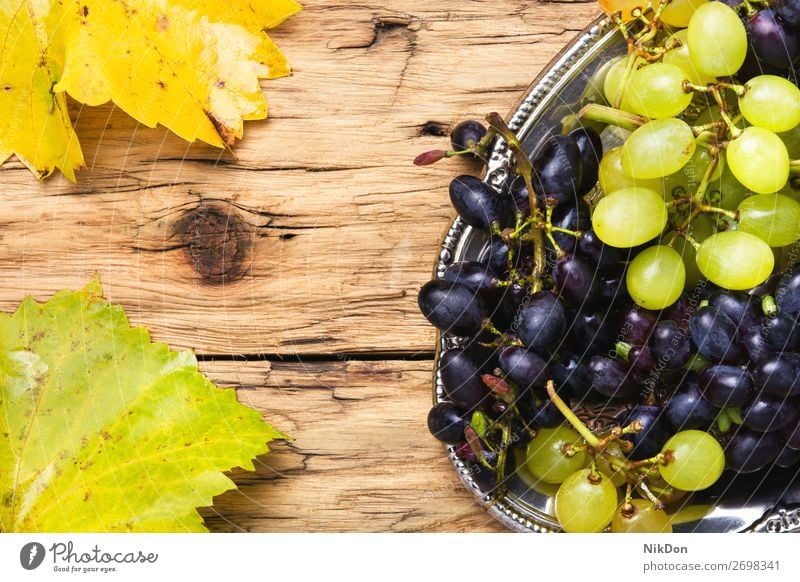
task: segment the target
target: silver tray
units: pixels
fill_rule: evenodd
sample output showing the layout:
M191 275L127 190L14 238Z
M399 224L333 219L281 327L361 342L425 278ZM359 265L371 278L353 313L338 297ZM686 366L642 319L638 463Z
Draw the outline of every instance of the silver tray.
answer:
M506 121L517 134L526 152L531 153L544 138L560 131L562 118L576 112L585 102L592 101L602 88L596 87L591 82L597 71L612 58L625 53L624 41L606 19L600 17L584 31L552 61L532 84ZM767 473L730 478L727 471L719 483L710 490L693 495L685 501L674 527L675 532L800 532L800 474L795 470L775 469ZM525 532L556 532L561 530L553 514L552 502L554 490L538 486L520 463L506 479L504 494L494 497L485 471L458 458L453 447L448 447L448 455L460 479L492 516L512 531ZM486 235L456 219L444 237L435 269L434 277L441 278L445 269L454 262L479 259L485 251ZM499 187L511 174L511 156L504 142L499 139L490 154L485 181ZM460 339L448 334L439 334L434 377L434 403L444 399L439 356L443 350L459 345Z

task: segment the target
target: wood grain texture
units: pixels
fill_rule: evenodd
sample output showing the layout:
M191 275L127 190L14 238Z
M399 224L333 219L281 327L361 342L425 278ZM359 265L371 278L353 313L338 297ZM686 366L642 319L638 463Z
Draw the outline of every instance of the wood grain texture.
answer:
M429 276L441 236L452 217L445 187L455 173L479 170L462 160L420 170L409 163L419 151L447 144L447 139L426 133L443 133L461 119L509 110L539 71L598 11L593 3L548 3L514 0L460 2L457 9L443 10L450 4L405 0L388 5L310 0L303 11L273 31L294 67L295 76L264 83L271 111L267 122L248 122L244 140L231 152L185 143L161 129L143 128L111 106L73 109L88 166L74 186L59 176L39 185L16 160L0 169L3 188L0 224L0 309L11 309L25 292L44 299L61 287L80 287L97 271L111 298L124 304L136 322L146 323L162 340L206 354L303 354L431 352L435 334L416 309L416 291ZM218 264L205 264L208 248L221 238L193 227L197 211L218 214L223 229L230 227L227 254ZM226 271L235 280L218 281Z
M597 13L596 3L509 0L446 2L400 0L391 3L308 0L303 11L270 33L294 66L294 76L265 83L271 118L246 124L245 139L230 152L183 142L164 130L144 128L110 105L94 108L71 107L88 165L74 185L59 176L40 184L14 159L0 168L0 310L12 310L26 293L44 300L63 287L80 288L97 272L111 300L123 304L135 324L148 326L155 340L194 350L206 360L202 366L219 384L239 386L239 397L297 440L275 445L253 474L237 474L240 491L221 495L214 510L204 512L214 531L501 531L459 483L440 445L426 433L425 420L430 401L434 331L417 312L416 293L430 275L440 239L453 217L446 186L455 174L481 170L463 159L423 169L410 165L416 153L446 146L448 130L460 120L509 111L539 72Z
M481 532L504 531L465 490L445 455L444 446L428 435L425 420L431 397L431 362L341 360L332 362L296 363L274 362L204 362L201 369L220 384L237 384L240 401L261 411L278 428L296 438L291 443L275 443L272 452L258 459L256 473L234 472L234 478L240 488L216 498L214 508L202 511L212 531L328 532L431 531L458 531Z

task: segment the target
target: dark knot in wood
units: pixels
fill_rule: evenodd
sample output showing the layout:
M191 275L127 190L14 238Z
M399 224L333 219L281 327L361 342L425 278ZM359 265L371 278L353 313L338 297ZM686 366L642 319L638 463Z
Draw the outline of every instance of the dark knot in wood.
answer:
M177 229L185 243L184 248L188 261L204 283L216 285L235 281L242 278L248 270L251 244L250 235L245 223L233 207L204 203L184 215L177 223Z

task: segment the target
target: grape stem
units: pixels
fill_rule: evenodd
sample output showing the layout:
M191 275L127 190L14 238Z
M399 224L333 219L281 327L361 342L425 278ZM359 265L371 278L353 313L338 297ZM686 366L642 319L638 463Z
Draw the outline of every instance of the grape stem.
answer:
M637 486L640 490L647 498L653 505L654 509L659 510L663 510L665 506L664 503L655 496L644 481L640 481Z
M532 183L533 167L517 137L498 113L492 112L486 118L492 130L506 141L509 148L513 151L517 174L521 175L528 190L529 202L531 209L531 218L535 221L541 221L542 218L537 195ZM542 278L546 266L544 254L544 238L540 229L532 228L531 238L534 245L531 294L535 294L543 288Z
M601 442L575 414L556 392L554 384L552 380L548 380L546 386L547 393L551 400L569 423L570 423L589 445L595 448L600 448Z
M790 173L795 174L800 174L800 159L796 159L798 160L790 160Z
M593 103L585 105L579 112L577 116L581 119L587 119L606 124L610 124L631 131L639 128L647 122L647 118L615 108Z

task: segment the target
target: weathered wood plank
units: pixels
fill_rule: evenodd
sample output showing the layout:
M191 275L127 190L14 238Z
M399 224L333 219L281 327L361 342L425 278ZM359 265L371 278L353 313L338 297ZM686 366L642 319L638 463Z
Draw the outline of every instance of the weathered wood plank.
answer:
M351 361L344 360L303 364L283 362L203 362L201 368L219 385L237 385L240 401L263 412L266 419L296 439L290 443L275 443L272 452L258 460L256 473L236 472L239 490L226 493L215 500L215 508L202 511L212 531L318 532L323 531L504 531L499 525L483 510L461 484L445 455L444 447L427 433L425 419L431 400L431 361Z
M304 11L273 32L295 67L295 76L265 83L272 118L264 123L248 123L246 138L232 153L186 144L162 130L142 128L112 107L73 108L89 168L73 186L60 177L38 185L17 161L0 169L2 213L0 235L0 309L12 309L26 292L44 299L61 287L80 287L97 271L112 299L124 304L136 323L147 324L159 339L206 354L378 353L431 351L435 334L416 311L415 292L429 275L439 239L452 216L445 191L448 180L455 173L476 169L463 161L427 169L412 168L409 161L422 150L443 145L443 138L424 134L444 131L460 119L509 109L536 74L597 11L593 3L545 3L517 0L460 2L456 10L422 0L402 0L390 8L368 1L356 5L328 0L309 0Z

